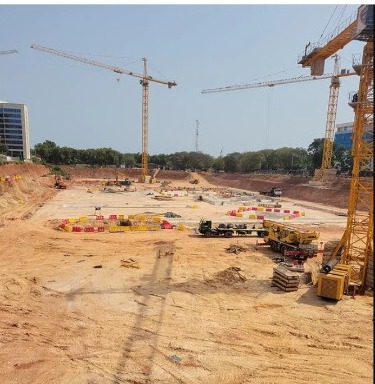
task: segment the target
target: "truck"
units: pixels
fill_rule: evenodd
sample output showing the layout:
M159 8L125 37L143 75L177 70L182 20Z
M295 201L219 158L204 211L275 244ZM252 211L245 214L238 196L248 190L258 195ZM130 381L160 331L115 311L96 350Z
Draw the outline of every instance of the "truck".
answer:
M313 231L304 231L292 226L269 220L263 220L263 227L267 229L267 234L263 237L264 245L269 245L272 250L292 259L306 261L307 258L311 258L317 256L318 252L318 243L315 241L319 239L320 233Z
M263 237L267 235L268 230L262 226L260 227L255 224L240 223L238 224L226 223L222 223L215 227L212 226L212 221L202 219L196 232L201 235L205 237L218 237L222 236L228 238L235 236L250 236L254 235L259 237Z
M273 197L280 197L282 194L282 190L280 188L272 187L270 191L260 191L258 192L262 195Z

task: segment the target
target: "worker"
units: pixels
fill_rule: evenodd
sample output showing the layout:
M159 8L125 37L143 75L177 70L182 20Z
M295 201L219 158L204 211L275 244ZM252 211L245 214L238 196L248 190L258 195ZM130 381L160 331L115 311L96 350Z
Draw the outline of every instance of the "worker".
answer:
M353 96L352 101L353 103L358 102L358 93L355 93Z

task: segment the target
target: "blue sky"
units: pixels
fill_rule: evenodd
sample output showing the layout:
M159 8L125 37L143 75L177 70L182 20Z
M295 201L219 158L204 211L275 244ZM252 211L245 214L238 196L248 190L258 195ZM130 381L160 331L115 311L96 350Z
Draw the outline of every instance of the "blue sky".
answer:
M111 71L32 49L30 45L35 44L73 53L105 64L119 66L127 70L143 73L142 57L148 58L148 75L165 80L176 80L177 86L170 89L165 85L149 83L149 154L156 154L195 150L196 119L199 121L198 150L216 157L221 153L255 151L267 148L275 149L285 146L306 148L315 138L324 137L330 79L221 93L201 94L202 89L310 75L310 70L297 64L298 58L307 43L318 41L322 34L327 36L342 21L356 11L360 4L324 5L275 4L139 5L122 4L112 5L12 5L1 4L0 8L1 18L0 33L3 37L0 50L17 49L20 53L0 56L0 100L26 104L29 108L31 146L46 140L52 140L58 145L80 149L110 147L124 153L141 151L141 123L142 89L137 78L125 75L120 78ZM354 112L348 105L348 93L358 88L359 77L351 76L342 79L336 123L353 122ZM352 55L362 53L364 43L353 41L339 51L342 68L351 69ZM326 61L325 74L333 71L333 58Z

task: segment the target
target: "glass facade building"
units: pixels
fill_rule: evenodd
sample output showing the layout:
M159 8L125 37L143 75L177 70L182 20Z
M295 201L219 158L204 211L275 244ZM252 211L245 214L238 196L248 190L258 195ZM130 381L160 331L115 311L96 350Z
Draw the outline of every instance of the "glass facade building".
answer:
M352 149L353 132L354 126L354 122L338 124L336 126L336 131L334 141L335 144L340 145L344 147L348 150ZM369 140L373 141L373 136L370 137L369 135L365 133L363 137L365 140Z
M350 123L337 124L336 127L336 131L334 139L335 144L340 145L344 147L348 150L351 150L352 146L352 140L354 123L350 121Z
M6 155L14 158L18 158L22 160L26 160L30 159L29 123L27 106L23 104L17 104L4 102L0 102L0 144L5 145L8 150Z

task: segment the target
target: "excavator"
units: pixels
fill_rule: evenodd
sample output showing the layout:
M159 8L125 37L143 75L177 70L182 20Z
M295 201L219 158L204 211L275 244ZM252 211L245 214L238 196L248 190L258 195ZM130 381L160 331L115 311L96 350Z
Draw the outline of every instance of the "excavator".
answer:
M54 183L55 188L60 189L66 189L67 187L67 185L64 180L63 176L59 175L56 174L55 177L55 185Z

